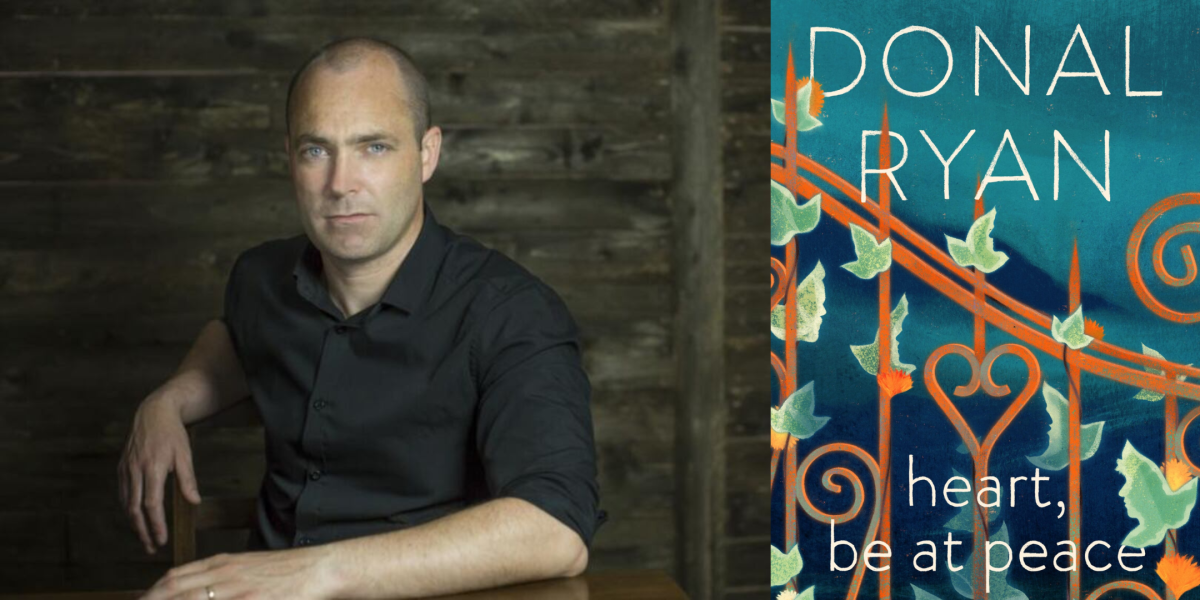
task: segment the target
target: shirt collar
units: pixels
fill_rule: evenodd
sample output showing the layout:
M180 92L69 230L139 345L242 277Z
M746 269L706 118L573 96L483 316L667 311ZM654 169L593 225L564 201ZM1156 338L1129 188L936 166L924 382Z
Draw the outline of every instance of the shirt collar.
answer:
M385 290L380 302L411 314L418 310L428 295L439 272L448 238L445 230L437 221L426 201L423 205L424 215L420 231L416 240ZM293 270L297 289L301 295L321 308L336 315L337 312L321 279L322 263L320 252L306 236L305 243Z

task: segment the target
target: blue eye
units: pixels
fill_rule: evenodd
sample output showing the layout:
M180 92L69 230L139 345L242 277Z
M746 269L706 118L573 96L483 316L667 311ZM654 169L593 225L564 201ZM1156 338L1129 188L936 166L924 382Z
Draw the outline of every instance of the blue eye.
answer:
M301 150L301 156L307 158L315 158L319 156L319 153L323 153L325 151L321 148L316 146L311 146Z
M390 148L386 145L381 143L374 143L369 146L369 151L376 154L382 153L388 150Z

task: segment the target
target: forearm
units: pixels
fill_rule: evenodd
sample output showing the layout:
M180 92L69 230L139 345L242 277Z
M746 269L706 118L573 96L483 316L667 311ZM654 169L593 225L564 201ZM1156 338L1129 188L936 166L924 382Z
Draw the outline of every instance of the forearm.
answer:
M185 425L200 421L249 395L244 374L224 322L220 320L213 320L206 325L172 377L159 388L158 393L176 406Z
M586 567L587 549L575 532L542 510L523 500L512 498L500 498L414 528L337 542L321 546L333 576L334 598L406 598L445 594L535 580L577 575Z

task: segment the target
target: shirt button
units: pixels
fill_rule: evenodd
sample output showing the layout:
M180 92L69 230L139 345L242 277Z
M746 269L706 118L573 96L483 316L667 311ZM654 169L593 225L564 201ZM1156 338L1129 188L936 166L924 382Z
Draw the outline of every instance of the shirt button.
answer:
M307 546L312 544L314 540L307 537L303 537L298 540L298 545L303 546Z
M328 402L323 399L318 399L314 404L314 408L317 410L321 410L327 406L328 406Z
M316 481L320 479L322 475L322 473L319 469L315 469L309 472L309 477L311 480Z
M347 331L347 327L343 325L337 325L334 329L335 333L339 334L339 335L343 334Z

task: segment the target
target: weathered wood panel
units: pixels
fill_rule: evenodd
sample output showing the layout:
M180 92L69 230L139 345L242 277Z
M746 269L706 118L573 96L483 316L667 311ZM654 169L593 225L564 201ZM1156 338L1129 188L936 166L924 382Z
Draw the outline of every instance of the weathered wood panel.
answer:
M727 567L727 588L735 588L751 586L761 586L763 592L769 592L769 587L764 584L770 571L769 548L770 540L768 536L748 538L726 538L724 546L724 556Z
M351 0L339 3L271 0L116 0L108 2L14 0L0 9L0 126L8 135L0 143L0 320L6 333L0 355L0 468L24 484L0 490L0 558L13 558L21 568L0 567L0 579L20 590L130 588L147 586L166 571L168 555L144 556L117 501L115 470L133 412L143 397L173 371L203 323L219 314L225 279L237 253L264 240L299 232L283 146L283 96L291 72L312 49L331 38L354 34L380 35L409 49L429 74L435 122L446 129L445 155L426 195L441 221L511 255L558 290L578 320L592 384L603 506L613 517L596 539L591 568L658 567L676 573L680 532L677 528L679 348L676 342L678 197L672 189L670 52L666 0L517 0L501 3L466 0ZM195 432L196 467L205 496L254 494L262 475L260 429L200 425ZM200 540L201 555L242 547L237 534Z
M725 214L727 230L731 235L748 236L763 234L768 236L760 239L759 259L766 261L768 257L770 220L769 215L769 167L764 167L764 177L760 179L752 177L748 180L727 186L725 197ZM751 253L737 254L738 261L750 261ZM768 165L769 157L764 149L761 158ZM764 273L770 273L768 265L762 267ZM758 159L747 155L747 162Z
M6 71L273 71L292 72L311 52L328 40L357 35L373 35L406 49L427 72L484 70L527 73L549 70L576 72L664 72L667 62L663 38L666 32L660 19L561 19L549 23L512 20L500 23L446 18L392 16L385 16L174 17L169 19L138 16L72 18L23 17L0 20L0 38L7 42L0 49L0 63ZM71 44L49 44L45 40L72 40Z
M762 275L759 286L753 287L744 285L731 288L727 293L727 300L730 305L731 321L727 326L727 331L732 335L767 334L769 325L769 273L761 273L770 268L765 258L760 264L758 274ZM761 358L764 368L768 368L767 356L764 349L764 354ZM749 272L748 266L744 271Z
M5 532L6 544L0 547L0 562L7 564L15 562L46 563L58 563L65 562L67 557L62 541L66 537L67 521L63 514L37 511L13 511L0 513L0 531Z
M770 28L727 27L722 36L722 70L725 75L740 80L763 82L769 82L770 60Z
M349 14L365 17L406 15L412 17L459 19L481 22L534 22L599 18L631 18L650 19L660 16L666 8L663 0L515 0L498 3L473 0L341 0L335 3L321 0L111 0L101 3L83 0L10 0L0 12L0 16L113 17L158 16L202 16L257 17L299 15L342 16Z
M742 29L751 28L755 30L769 30L771 20L770 15L772 9L769 2L758 0L747 1L737 0L724 0L721 5L721 17L724 30L740 28Z
M133 76L17 77L0 78L0 126L7 128L23 124L38 124L53 129L66 119L80 119L114 128L148 123L219 129L281 127L285 119L285 96L291 73L257 72L199 77L186 75ZM469 73L434 72L427 74L434 124L453 127L490 126L601 125L612 128L663 128L662 119L669 109L667 80L655 73L641 72L627 74L550 72L531 80L527 75L498 73L486 70Z
M722 65L721 104L725 180L724 203L726 263L726 312L724 350L726 365L725 397L727 401L724 492L727 511L721 529L722 590L719 597L729 600L768 597L771 591L767 584L770 536L770 494L767 408L770 404L769 260L768 147L769 136L770 4L764 1L726 1L722 3L721 61Z
M769 536L769 529L771 513L769 469L771 454L768 434L750 436L728 436L726 446L726 459L730 465L736 464L744 467L730 471L727 481L727 502L729 510L724 532L728 539L736 539ZM758 550L763 555L769 554L765 546ZM762 581L751 580L743 583L758 583Z
M765 280L769 280L769 268L763 265L762 255L769 242L763 237L764 231L753 233L727 233L727 257L725 272L727 287L733 290L745 290L762 291ZM727 331L741 332L734 325L752 319L757 326L757 312L739 316L733 324L726 322Z
M725 79L726 84L722 90L723 121L727 131L735 131L745 134L751 133L761 135L765 144L770 131L770 123L772 119L770 111L770 88L767 81L747 74L732 74ZM769 154L764 150L762 154L765 161L769 159Z
M676 496L687 500L681 504L677 524L682 534L676 544L683 588L696 600L710 600L721 584L721 565L714 553L721 536L715 520L723 511L722 480L725 462L720 452L725 410L724 397L725 366L721 350L724 326L724 227L720 197L723 186L719 82L720 51L718 39L719 0L685 0L671 6L671 51L675 64L672 81L672 123L675 195L676 265L679 309L676 334L680 365L678 384L682 399L677 418L679 470Z
M727 149L725 167L727 186L737 187L757 184L765 180L769 182L769 147L764 135L750 133L732 132L725 142ZM757 204L755 198L747 198L751 206ZM763 202L768 196L759 196L757 202ZM763 226L765 231L769 224L768 217Z
M726 434L732 436L767 435L769 426L767 407L770 406L772 372L768 361L770 336L765 322L756 332L742 335L728 337L726 341L726 358L730 371L725 388L729 412L726 425Z
M729 407L725 433L731 437L768 433L768 425L764 410L770 399L770 368L766 359L770 350L770 343L767 281L769 272L766 263L769 234L765 226L768 219L765 186L748 185L738 190L727 190L726 264L727 308L725 349L729 372L726 383L726 393ZM758 213L758 222L751 225L744 222L751 213ZM760 190L757 203L753 194L742 194L743 190Z

